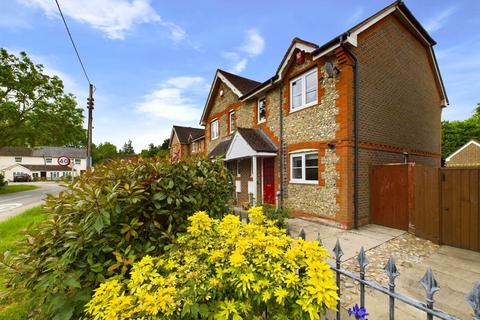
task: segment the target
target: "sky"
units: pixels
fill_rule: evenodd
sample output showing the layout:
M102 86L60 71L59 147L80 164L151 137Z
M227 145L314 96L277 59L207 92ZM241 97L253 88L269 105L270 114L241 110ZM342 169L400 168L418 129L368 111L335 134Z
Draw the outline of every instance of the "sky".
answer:
M264 81L273 75L292 39L298 37L321 45L391 3L391 0L357 0L335 1L316 0L292 1L223 1L110 0L59 0L89 76L96 89L93 138L94 143L111 142L120 147L130 138L137 153L150 143L159 144L169 137L172 124L197 127L215 71L220 68L259 81ZM480 0L405 0L407 6L438 43L434 48L450 102L449 106L443 111L443 120L467 119L480 99ZM46 73L58 75L64 82L66 91L75 94L79 105L86 110L88 83L83 74L53 0L0 0L0 46L12 53L24 51L37 63L44 64Z

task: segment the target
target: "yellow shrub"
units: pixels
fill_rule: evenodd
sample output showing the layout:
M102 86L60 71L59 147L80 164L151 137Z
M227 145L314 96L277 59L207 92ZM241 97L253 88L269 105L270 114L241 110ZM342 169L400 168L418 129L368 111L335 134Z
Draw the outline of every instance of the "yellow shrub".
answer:
M110 279L98 288L86 308L87 314L93 319L236 319L258 319L266 311L271 319L320 319L319 314L336 307L337 298L334 274L326 262L327 251L315 241L294 240L285 234L285 230L278 229L273 222L266 220L259 207L250 209L251 224L242 223L237 216L227 215L221 220L212 219L204 212L199 212L189 218L190 224L185 235L180 236L177 243L165 255L155 258L147 256L134 265L129 279Z

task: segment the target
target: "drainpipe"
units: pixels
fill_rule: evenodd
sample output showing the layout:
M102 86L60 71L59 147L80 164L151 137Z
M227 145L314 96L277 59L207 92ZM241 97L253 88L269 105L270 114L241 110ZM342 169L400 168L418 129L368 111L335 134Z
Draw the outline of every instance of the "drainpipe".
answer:
M279 171L280 177L279 192L280 206L283 207L283 200L284 178L283 165L284 167L283 154L283 83L280 83L279 98L279 140L280 144L279 149Z
M358 230L359 218L358 206L359 200L358 192L359 186L359 150L358 143L359 139L358 134L358 110L359 106L358 89L358 60L354 53L350 50L346 44L346 35L344 35L341 40L341 45L343 48L353 60L354 62L353 70L354 74L354 104L353 108L354 136L354 197L354 228Z

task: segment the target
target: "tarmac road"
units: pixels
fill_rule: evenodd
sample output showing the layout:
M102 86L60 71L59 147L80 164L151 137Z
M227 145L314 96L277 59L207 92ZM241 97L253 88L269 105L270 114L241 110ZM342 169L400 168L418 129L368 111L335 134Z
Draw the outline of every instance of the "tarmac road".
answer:
M29 184L39 186L40 188L33 190L12 193L0 195L0 221L16 215L28 209L42 204L46 195L49 194L58 194L63 188L60 184L53 182L31 182L29 183L14 183L17 184Z

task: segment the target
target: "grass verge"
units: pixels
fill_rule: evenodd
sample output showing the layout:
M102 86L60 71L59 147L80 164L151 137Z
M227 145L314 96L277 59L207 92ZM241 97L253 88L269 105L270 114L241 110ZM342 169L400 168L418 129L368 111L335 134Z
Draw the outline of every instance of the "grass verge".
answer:
M46 219L47 215L40 206L26 210L25 212L24 212L0 223L0 252L10 251L14 254L17 250L17 242L22 239L23 236L22 231L26 229L29 224L38 222ZM24 295L18 294L11 296L6 295L6 279L4 274L0 272L0 320L13 320L28 319L28 305Z
M23 185L8 185L0 189L0 194L5 194L19 192L37 189L40 187L33 185L25 185L21 184Z

